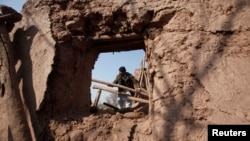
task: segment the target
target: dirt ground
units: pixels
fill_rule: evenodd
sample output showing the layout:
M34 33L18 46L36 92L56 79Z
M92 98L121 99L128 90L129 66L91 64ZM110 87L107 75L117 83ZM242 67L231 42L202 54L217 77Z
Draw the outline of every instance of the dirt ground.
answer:
M43 126L43 131L50 131L45 133L41 136L41 140L46 140L67 141L91 141L96 140L94 141L119 140L147 140L148 136L146 136L151 134L151 130L148 128L149 121L148 123L149 116L141 112L128 112L124 113L116 112L112 109L108 109L100 108L98 112L94 113L89 116L79 115L73 115L68 118L64 118L64 116L60 116L50 119L42 118L45 126L48 122L49 127ZM45 129L49 128L49 130Z

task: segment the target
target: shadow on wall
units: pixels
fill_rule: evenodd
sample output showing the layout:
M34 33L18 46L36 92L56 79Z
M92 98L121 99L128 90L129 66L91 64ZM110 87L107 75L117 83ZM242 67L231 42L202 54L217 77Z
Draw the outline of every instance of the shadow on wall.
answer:
M30 51L34 36L37 34L38 30L35 26L32 26L25 30L21 28L17 29L14 35L13 41L13 45L14 55L15 64L20 66L17 70L17 81L19 88L21 85L21 94L23 98L23 102L29 113L30 117L29 117L31 121L27 121L32 123L33 128L36 128L35 131L36 132L38 124L36 113L36 97L33 84L32 71L32 62L30 54ZM35 132L35 136L39 135Z
M17 29L14 35L13 43L15 60L15 64L17 64L19 60L20 62L20 66L18 70L17 71L17 76L19 86L22 80L23 87L22 88L22 92L24 100L25 103L28 108L34 108L35 111L36 104L35 91L34 92L32 73L32 62L30 54L30 48L34 37L38 30L35 26L32 26L26 30L20 29L22 28Z
M216 44L216 52L210 55L207 60L203 65L201 70L192 76L194 82L186 88L184 86L180 93L183 96L181 100L173 102L172 99L174 95L172 95L172 91L168 92L167 99L162 95L160 87L154 86L154 93L159 95L153 97L159 97L159 99L155 100L154 103L159 100L162 106L166 107L166 113L162 112L159 110L154 109L153 117L160 117L164 120L168 120L162 126L164 130L159 133L165 133L164 135L155 133L154 139L164 139L173 140L171 139L177 135L174 133L182 117L185 110L186 106L193 102L194 92L203 85L198 80L203 78L208 74L209 68L207 68L208 65L216 63L220 57L217 56L222 56L230 36L234 33L230 30L232 27L232 23L239 12L250 3L246 1L237 1L234 6L236 10L233 14L228 17L223 23L225 23L220 27L226 27L229 31L218 31L218 37L219 39ZM186 123L185 122L187 131L186 136L191 136L192 134L189 135L188 132L194 131L200 128L204 128L204 126L191 121ZM170 87L170 83L167 79L163 77L166 87ZM183 77L181 71L176 74L179 78ZM161 67L159 73L164 74L164 68ZM199 63L195 62L192 69L193 72L195 70L195 66ZM207 8L201 6L200 9L205 12L204 9ZM204 41L204 36L200 38L200 42ZM171 58L178 58L177 54L171 54L176 56ZM199 79L194 75L199 74ZM159 62L158 66L161 66L161 63ZM156 56L158 54L152 54ZM189 102L186 102L188 98ZM200 60L195 60L196 62ZM204 134L206 132L201 132ZM157 76L152 76L155 77ZM205 120L207 119L202 119Z

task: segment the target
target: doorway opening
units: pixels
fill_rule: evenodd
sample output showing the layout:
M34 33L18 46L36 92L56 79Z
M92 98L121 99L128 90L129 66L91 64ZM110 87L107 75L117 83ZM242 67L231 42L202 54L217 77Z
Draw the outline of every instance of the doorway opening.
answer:
M99 53L97 59L93 65L92 74L92 80L95 79L110 83L112 83L116 77L118 73L118 69L122 66L126 67L126 71L130 73L136 77L136 70L141 69L143 63L143 70L146 65L144 58L145 54L145 48L144 41L142 37L143 36L135 35L124 37L123 35L119 38L113 38L94 40L92 45L92 49L96 49ZM91 96L91 101L95 103L97 98L98 92L100 96L98 99L98 105L103 105L104 103L108 103L113 102L112 105L117 107L115 99L117 95L111 92L92 88L98 83L92 81L90 90ZM117 90L119 88L113 88Z
M121 52L107 53L101 53L98 58L92 71L92 78L98 79L112 83L118 73L118 68L122 66L125 66L127 71L133 75L135 74L135 70L139 68L142 61L143 61L145 52L142 50L136 50L132 51ZM111 95L109 92L103 91L100 98L99 103L107 102ZM96 84L96 82L92 82L91 87L91 100L94 101L95 97L98 92L98 90L97 89L93 89L92 86Z

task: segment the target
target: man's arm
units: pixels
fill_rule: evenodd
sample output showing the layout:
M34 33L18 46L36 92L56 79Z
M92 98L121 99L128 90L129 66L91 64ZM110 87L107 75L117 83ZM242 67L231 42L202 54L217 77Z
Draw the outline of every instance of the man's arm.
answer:
M132 82L133 82L134 88L135 90L140 91L140 85L138 80L131 74L129 74L129 76Z
M115 79L112 83L117 84L118 84L118 82L120 78L120 76L118 74Z
M119 77L118 79L119 75L117 75L115 79L112 83L117 84L118 84L118 81ZM112 87L114 86L109 84L106 86Z

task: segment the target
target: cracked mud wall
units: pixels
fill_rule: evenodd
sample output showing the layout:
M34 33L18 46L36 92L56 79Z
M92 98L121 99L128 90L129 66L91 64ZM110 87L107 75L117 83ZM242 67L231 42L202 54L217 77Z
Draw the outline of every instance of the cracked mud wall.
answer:
M232 0L226 2L218 1L191 1L185 1L169 3L165 5L166 10L162 10L158 15L170 9L175 9L175 15L163 27L160 33L153 35L154 37L148 41L148 48L147 52L148 58L148 68L151 75L152 89L152 115L153 119L152 124L156 136L160 138L170 138L173 140L195 140L199 138L206 141L206 132L207 124L249 124L249 88L247 85L250 81L249 69L250 51L249 45L250 41L248 38L250 27L248 23L250 19L249 12L249 2Z
M97 39L108 36L114 38L118 35L138 34L144 36L150 85L150 125L151 131L149 140L158 140L167 138L171 140L194 140L199 139L206 140L206 132L207 124L249 124L250 120L249 97L250 67L250 42L249 38L250 32L250 19L249 12L250 2L246 0L211 1L195 0L183 0L177 1L173 0L159 1L148 0L128 1L123 0L117 1L90 1L82 0L40 1L36 2L29 0L24 7L23 13L28 22L22 21L18 28L27 27L23 30L33 28L33 36L26 35L33 38L33 42L29 43L31 58L27 62L31 60L32 64L32 72L28 73L32 79L33 90L29 88L27 94L35 93L37 109L42 101L44 110L55 114L65 112L75 112L71 109L80 112L87 112L89 107L90 94L89 90L91 77L91 71L99 52L92 47L92 39ZM25 90L25 84L30 84L23 79L23 85L21 89Z

